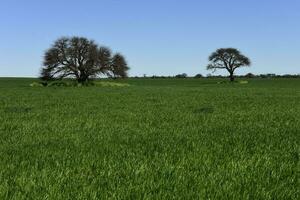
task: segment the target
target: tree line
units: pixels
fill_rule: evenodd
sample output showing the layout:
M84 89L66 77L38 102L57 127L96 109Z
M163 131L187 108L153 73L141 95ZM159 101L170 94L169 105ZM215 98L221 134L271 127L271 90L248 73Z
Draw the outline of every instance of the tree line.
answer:
M192 78L199 79L204 78L202 79L217 78L227 78L230 76L222 75L217 75L209 74L205 75L201 74L197 74L193 76L189 76L185 73L181 73L173 76L168 76L160 75L162 76L156 75L152 75L146 76L148 75L140 76L134 76L130 78L142 78L159 79L178 78L183 78L181 79L188 78ZM266 73L268 74L256 74L248 73L244 75L235 75L235 78L263 78L261 79L268 78L300 78L300 74L284 74L282 75Z

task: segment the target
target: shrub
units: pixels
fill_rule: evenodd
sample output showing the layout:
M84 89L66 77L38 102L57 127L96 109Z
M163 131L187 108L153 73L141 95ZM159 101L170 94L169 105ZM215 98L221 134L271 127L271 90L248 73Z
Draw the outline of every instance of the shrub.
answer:
M126 87L130 86L130 85L126 83L121 83L109 82L105 82L99 81L101 82L95 82L94 85L104 87Z
M201 74L196 74L194 78L203 78L203 75Z
M34 82L29 85L32 87L43 87L44 86L43 83L39 82Z
M52 81L54 82L50 82L48 85L48 87L63 87L72 86L68 83L63 81Z
M183 74L179 74L174 77L176 78L187 78L187 74L185 73L181 73Z
M255 75L251 73L248 73L244 76L247 78L254 78L255 76Z
M239 81L240 84L248 84L248 81Z

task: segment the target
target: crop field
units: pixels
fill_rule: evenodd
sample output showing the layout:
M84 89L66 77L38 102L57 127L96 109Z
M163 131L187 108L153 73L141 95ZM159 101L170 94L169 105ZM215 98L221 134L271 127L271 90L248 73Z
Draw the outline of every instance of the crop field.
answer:
M30 87L34 79L0 78L0 199L160 199L299 199L299 177L300 167L299 163L300 143L300 79L251 79L232 84L222 83L222 79L132 79L113 81L107 81L88 87Z

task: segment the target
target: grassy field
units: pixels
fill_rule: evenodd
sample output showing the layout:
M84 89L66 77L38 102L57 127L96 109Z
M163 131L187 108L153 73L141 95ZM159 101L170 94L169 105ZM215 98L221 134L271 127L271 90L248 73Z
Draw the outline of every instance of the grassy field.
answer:
M1 78L0 83L0 199L223 199L299 199L300 109L300 79L251 79L248 84L216 84L221 80L211 79L132 79L120 81L131 85L126 87L29 87L34 79L17 79Z

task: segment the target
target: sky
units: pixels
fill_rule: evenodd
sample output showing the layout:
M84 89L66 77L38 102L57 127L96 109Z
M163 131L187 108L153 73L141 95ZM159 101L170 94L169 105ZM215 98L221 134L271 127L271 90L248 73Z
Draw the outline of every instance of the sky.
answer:
M186 73L190 76L200 73L204 75L212 72L206 70L209 55L218 48L232 47L237 48L252 60L252 66L248 68L238 69L237 74L253 73L300 74L300 0L294 0L141 0L25 0L0 0L0 77L37 77L42 66L44 53L56 39L62 36L81 36L95 40L98 44L110 47L113 51L122 53L126 58L131 69L129 72L130 76L155 75L175 75L181 73ZM227 74L223 71L218 71L216 75Z

